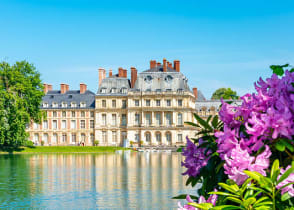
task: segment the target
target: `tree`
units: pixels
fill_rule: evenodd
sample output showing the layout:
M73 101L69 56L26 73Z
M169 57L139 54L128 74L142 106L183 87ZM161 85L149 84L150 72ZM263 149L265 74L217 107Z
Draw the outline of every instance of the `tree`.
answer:
M237 95L236 91L234 91L230 88L220 88L216 90L212 95L211 99L222 99L220 98L227 99L237 99L240 97L238 96Z
M0 147L17 147L22 145L26 142L28 135L26 132L26 125L30 124L32 121L39 123L44 115L40 108L41 101L44 94L39 72L35 68L33 65L25 61L21 61L11 65L5 62L0 63Z

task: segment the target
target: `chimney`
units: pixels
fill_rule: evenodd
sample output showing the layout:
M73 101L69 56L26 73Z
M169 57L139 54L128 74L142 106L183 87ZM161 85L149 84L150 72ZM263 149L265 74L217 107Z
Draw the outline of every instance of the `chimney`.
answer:
M168 61L167 62L167 66L172 69L173 69L172 65L173 64Z
M151 60L150 63L150 69L157 67L156 66L156 60Z
M167 62L165 58L163 60L163 72L167 72Z
M67 84L65 84L66 92L69 91L69 85Z
M84 94L85 93L87 89L87 85L83 83L80 83L80 94Z
M124 78L127 78L127 69L124 69L124 76L123 74Z
M48 90L48 91L52 91L53 88L51 84L47 84Z
M46 95L48 91L48 84L45 83L43 84L44 88L43 90Z
M180 72L180 61L178 60L174 60L174 69L178 72Z
M124 73L124 69L121 67L120 66L118 70L119 76L119 77L123 77Z
M109 77L112 77L112 70L110 68L109 73Z
M162 64L159 62L157 62L157 66L160 66Z
M105 69L101 68L99 68L99 87L101 84L102 80L106 78L106 73Z
M136 84L137 76L137 69L135 67L131 67L131 88L134 88L135 82Z
M193 88L193 93L195 97L196 101L198 98L198 92L197 88Z
M60 88L61 94L65 94L66 92L66 84L62 84L64 83L60 84Z

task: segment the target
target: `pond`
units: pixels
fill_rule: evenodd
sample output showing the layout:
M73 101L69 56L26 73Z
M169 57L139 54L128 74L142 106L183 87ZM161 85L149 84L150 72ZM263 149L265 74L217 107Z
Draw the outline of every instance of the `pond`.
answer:
M178 153L145 153L126 151L125 152L94 154L37 154L15 155L0 155L0 208L43 209L177 209L177 200L172 200L171 197L179 194L192 192L194 195L196 191L184 185L187 178L182 176L183 168L181 168L181 155Z

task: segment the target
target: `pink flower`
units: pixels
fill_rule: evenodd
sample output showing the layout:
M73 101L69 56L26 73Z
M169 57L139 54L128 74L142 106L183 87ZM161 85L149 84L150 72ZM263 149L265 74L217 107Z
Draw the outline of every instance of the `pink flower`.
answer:
M207 200L206 200L204 196L200 196L199 199L198 204L205 203L210 203L214 205L212 206L215 206L217 199L218 196L215 194L212 195L211 194ZM178 206L179 206L178 210L199 210L199 209L194 207L187 204L186 203L183 207L180 202L178 202ZM186 199L188 202L189 203L194 203L194 202L190 197L188 194L186 197ZM216 189L213 191L217 191Z
M277 185L278 190L279 189L285 185L289 183L294 182L294 173L291 173L286 179ZM286 187L281 190L281 194L283 194L287 192L288 192L288 194L292 197L294 197L294 190L293 185L293 184ZM290 165L284 170L285 169L281 169L281 172L279 176L278 175L278 180L285 172L286 171L291 167Z

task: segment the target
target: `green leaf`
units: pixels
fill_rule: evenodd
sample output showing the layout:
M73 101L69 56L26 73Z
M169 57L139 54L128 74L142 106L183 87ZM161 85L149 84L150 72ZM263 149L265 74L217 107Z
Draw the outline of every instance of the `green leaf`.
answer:
M204 128L208 130L212 130L211 131L213 130L208 123L204 120L198 115L195 113L194 112L194 116L198 123Z
M219 183L217 184L226 190L235 194L238 194L238 189L237 191L232 187L224 183Z
M199 204L195 203L188 203L188 205L198 208L205 210L208 210L212 208L214 206L210 203L203 203Z
M192 122L183 122L186 124L196 127L201 127L197 124Z
M291 141L292 140L286 139L281 139L281 142L285 145L288 150L289 148L289 151L294 152L294 147Z
M287 192L285 193L281 196L281 200L284 201L285 201L291 198L291 194L290 196L288 192Z
M215 115L212 120L212 123L211 123L214 128L217 128L219 120L218 122L218 115Z
M223 200L226 201L224 200L229 200L236 203L241 204L242 204L242 201L239 199L235 197L227 197Z
M215 191L217 192L211 192L207 194L213 194L225 196L230 196L238 198L238 196L236 195L225 192Z
M275 148L280 151L283 152L285 149L285 145L280 141L279 141L275 144Z
M243 202L243 205L246 207L248 207L256 202L256 199L253 197L251 197L249 198Z
M273 164L271 169L271 173L270 176L273 182L274 180L275 182L275 179L273 180L274 173L279 169L279 161L280 160L276 159Z
M260 179L264 177L263 176L257 172L247 171L249 170L244 170L244 173L253 179L259 182L260 182Z
M217 206L210 209L211 210L235 210L244 209L242 208L237 206L229 205L220 205L222 206Z
M279 179L277 183L278 184L285 180L287 177L288 179L288 177L292 172L293 174L294 169L293 166L286 171L285 172Z

